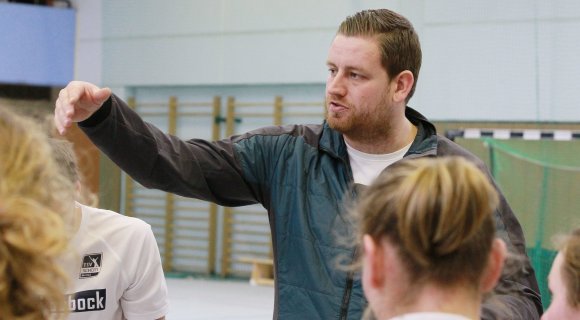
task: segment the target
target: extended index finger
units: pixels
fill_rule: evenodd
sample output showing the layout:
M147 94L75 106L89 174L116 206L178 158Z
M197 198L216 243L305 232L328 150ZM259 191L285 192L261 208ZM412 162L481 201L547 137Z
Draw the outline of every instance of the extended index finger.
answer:
M76 105L82 95L84 90L82 88L78 83L71 82L64 88L59 92L59 96L55 104L55 124L59 132L59 133L63 134L66 130L72 123L73 118L75 113Z
M59 100L61 100L61 107L63 108L67 115L71 116L74 114L75 108L80 99L82 98L85 93L85 88L80 84L73 82L71 82L68 86L61 91L61 95L59 95Z

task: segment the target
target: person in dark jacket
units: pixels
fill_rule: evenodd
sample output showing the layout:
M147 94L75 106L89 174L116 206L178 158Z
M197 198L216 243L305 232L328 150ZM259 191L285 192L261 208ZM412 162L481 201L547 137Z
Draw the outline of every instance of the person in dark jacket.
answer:
M489 176L489 172L481 161L464 149L436 133L434 126L416 111L406 106L414 91L421 63L421 50L417 34L407 19L389 9L362 11L346 18L340 26L328 54L327 64L329 72L326 85L327 119L320 125L293 125L263 128L215 142L196 139L185 141L164 133L144 121L108 88L100 88L90 83L74 81L60 92L55 109L55 124L62 134L76 122L95 144L129 175L144 186L229 206L239 206L260 203L267 209L271 228L276 275L274 319L360 319L366 304L360 280L355 275L336 266L337 256L355 259L358 253L353 247L336 241L335 234L352 234L353 226L344 209L346 199L352 199L389 165L403 158L454 155L462 156L473 162ZM537 283L531 265L526 261L525 274L501 278L500 285L510 288L510 293L500 297L505 306L513 313L513 319L538 319L542 309ZM525 256L525 242L520 225L504 197L500 195L500 204L494 215L498 234L512 251ZM494 306L484 305L482 314L485 319L494 319Z

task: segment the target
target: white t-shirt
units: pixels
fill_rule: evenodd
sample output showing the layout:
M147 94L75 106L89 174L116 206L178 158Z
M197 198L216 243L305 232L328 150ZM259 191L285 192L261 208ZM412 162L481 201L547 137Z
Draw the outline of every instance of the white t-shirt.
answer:
M68 305L71 311L69 319L97 320L138 319L149 320L161 318L167 314L169 304L166 285L159 252L151 227L142 220L125 216L111 211L94 208L77 204L82 209L82 220L78 231L71 243L76 252L78 261L64 267L72 275L73 289L67 292Z
M470 320L470 319L461 315L448 313L438 312L417 312L415 313L409 313L394 317L389 320Z
M387 154L370 154L359 151L353 148L347 143L346 144L350 163L353 174L354 182L359 184L370 185L375 178L387 167L397 161L402 159L411 146L412 143L397 151Z

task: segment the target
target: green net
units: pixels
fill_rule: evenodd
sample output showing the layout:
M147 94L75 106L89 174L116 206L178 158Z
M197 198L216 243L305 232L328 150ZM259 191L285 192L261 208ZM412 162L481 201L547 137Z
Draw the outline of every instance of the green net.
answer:
M528 140L517 139L499 140L489 138L479 139L467 139L459 138L455 141L470 150L487 163L495 179L521 223L525 235L528 254L536 273L544 308L548 308L551 298L548 288L547 277L556 254L553 240L555 236L570 232L575 227L580 226L580 141Z

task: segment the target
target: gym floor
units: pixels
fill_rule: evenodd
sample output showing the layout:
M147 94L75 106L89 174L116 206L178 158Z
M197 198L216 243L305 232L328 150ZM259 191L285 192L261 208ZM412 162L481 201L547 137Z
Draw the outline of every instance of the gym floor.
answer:
M268 320L272 319L274 300L274 288L270 286L251 286L248 280L235 280L188 278L167 278L167 284L169 293L170 309L166 317L169 320L234 320L239 319Z

